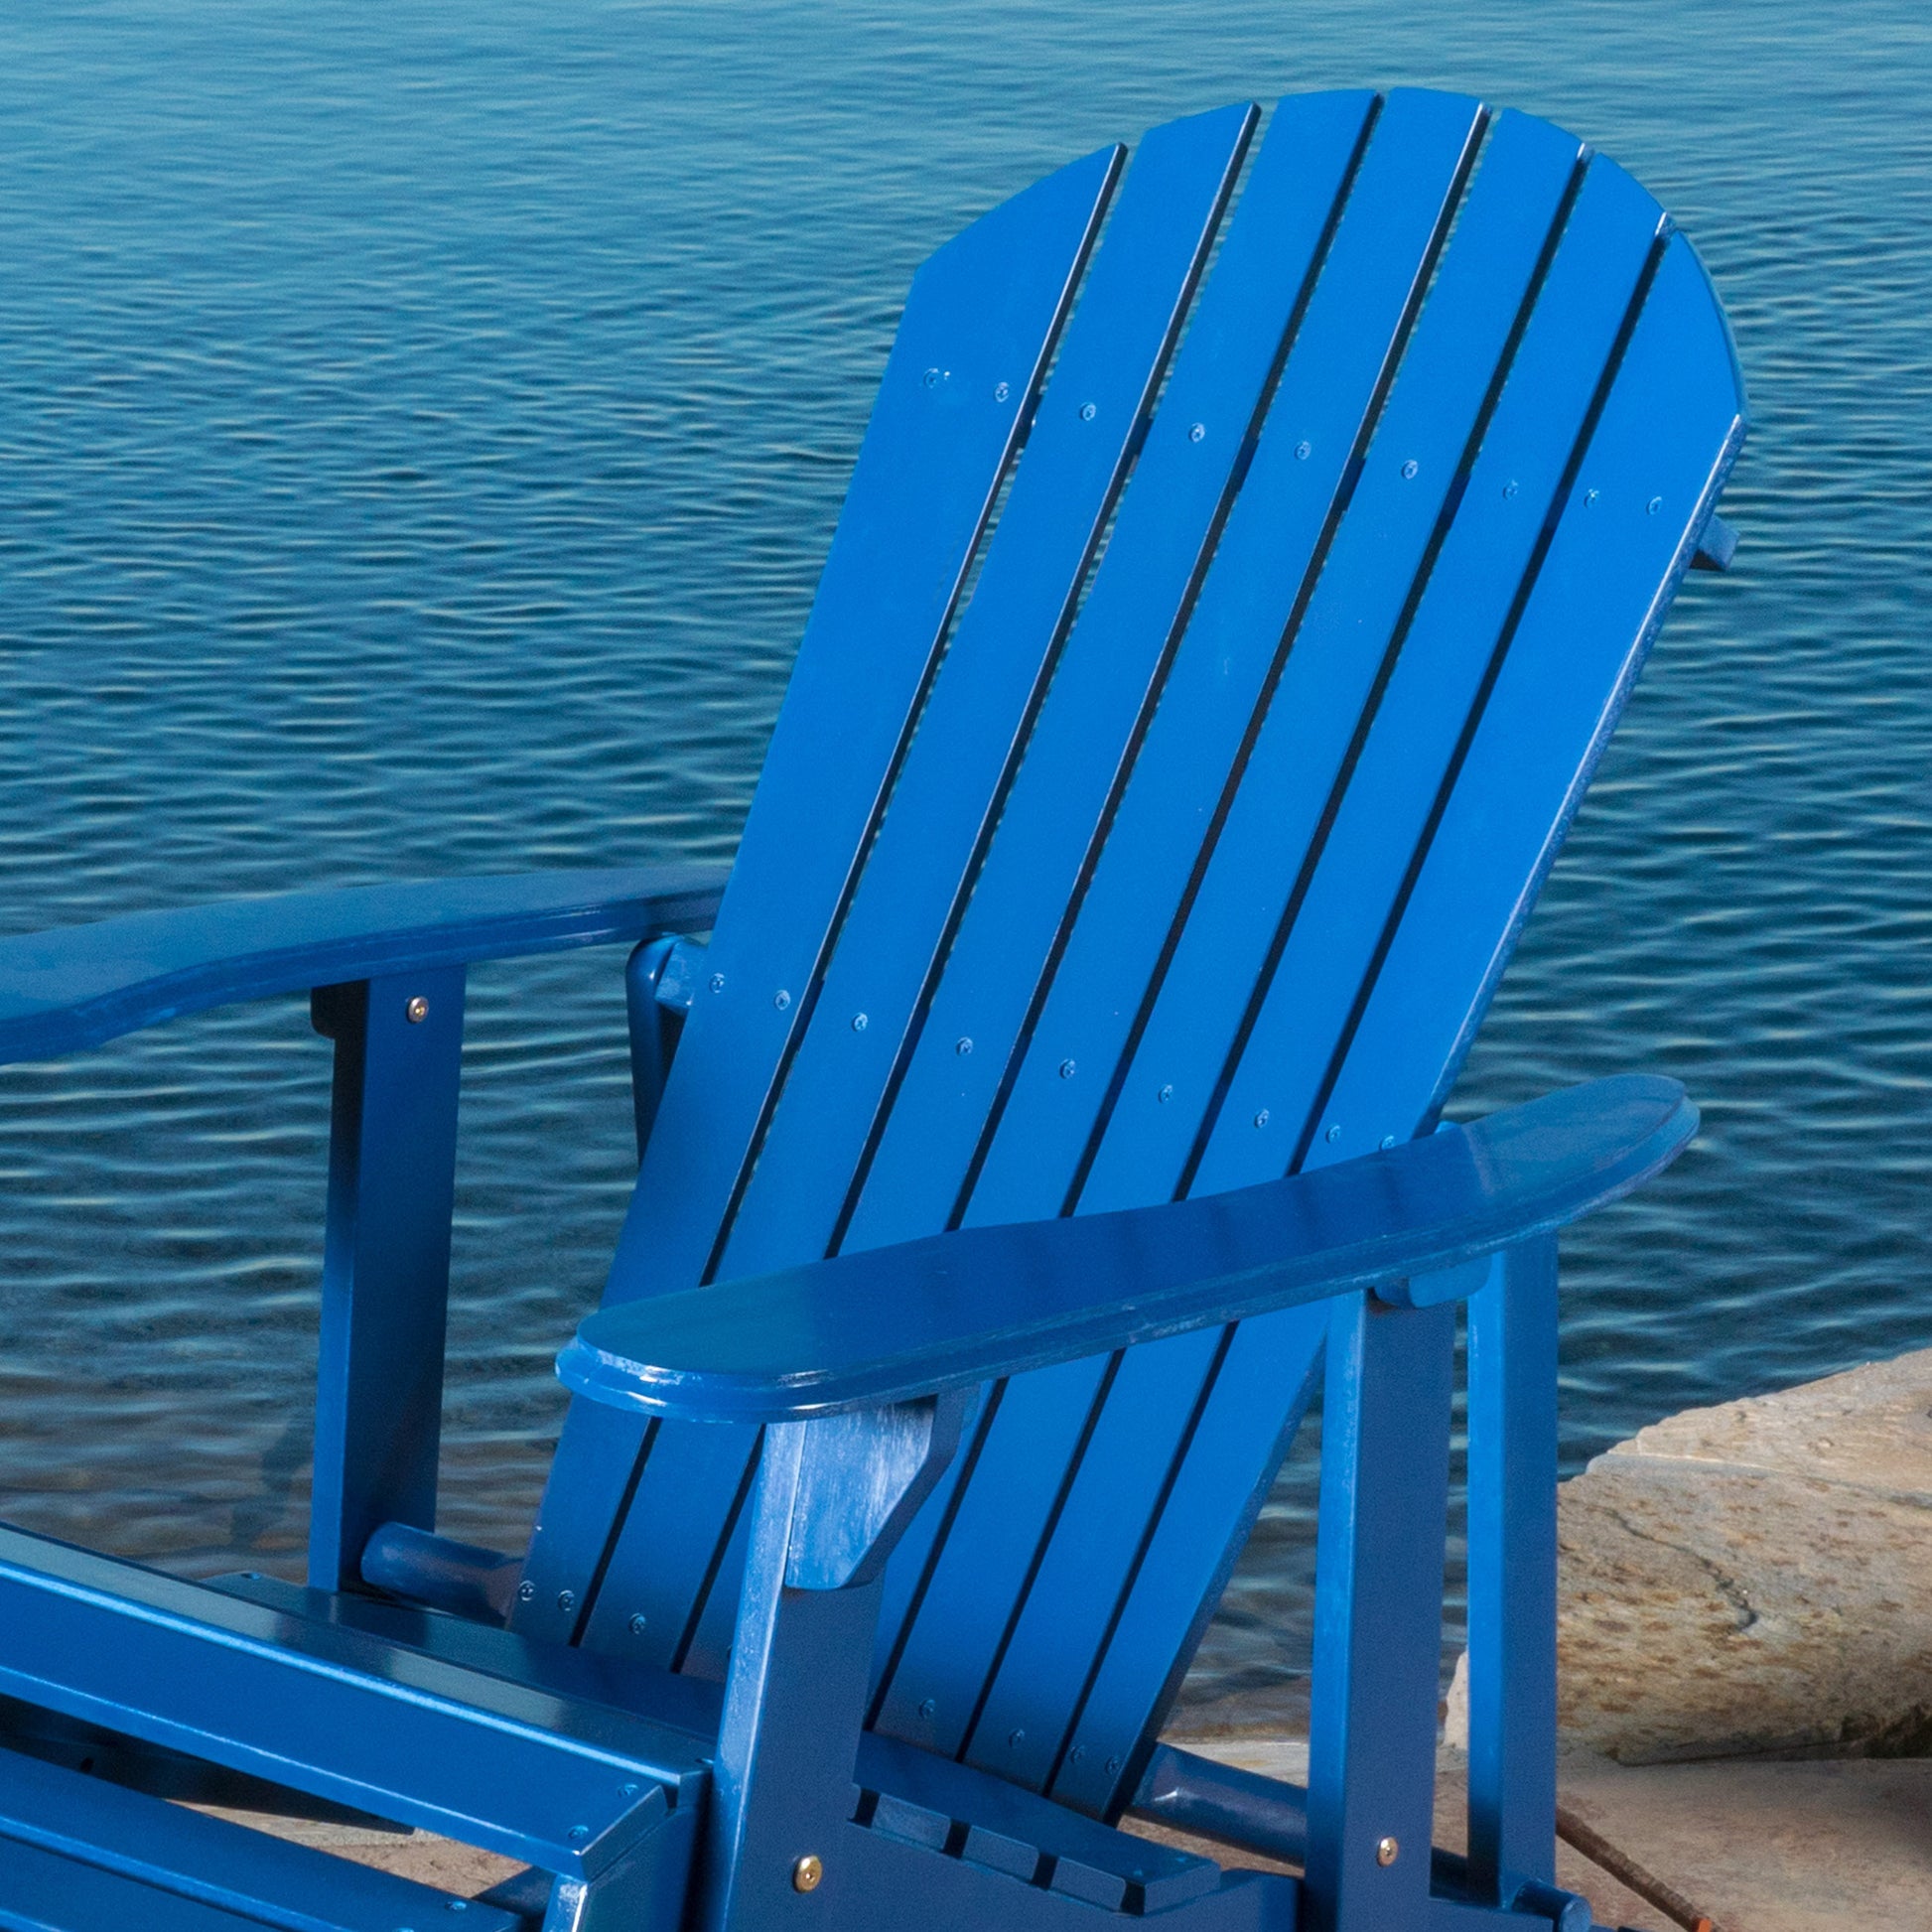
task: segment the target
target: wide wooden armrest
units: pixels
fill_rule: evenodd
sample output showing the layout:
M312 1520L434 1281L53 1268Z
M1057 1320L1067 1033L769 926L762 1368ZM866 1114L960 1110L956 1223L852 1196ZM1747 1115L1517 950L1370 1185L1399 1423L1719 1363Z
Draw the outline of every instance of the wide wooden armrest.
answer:
M1236 1191L1133 1210L955 1232L610 1308L585 1320L557 1367L572 1390L618 1408L694 1420L779 1422L897 1402L1365 1288L1415 1305L1466 1295L1481 1277L1468 1265L1506 1245L1559 1227L1636 1187L1675 1158L1696 1131L1698 1115L1675 1080L1629 1074L1592 1082L1381 1153Z
M58 1056L190 1012L289 991L668 932L704 930L712 923L729 869L724 864L670 864L634 868L429 881L269 897L159 911L0 940L0 1063Z

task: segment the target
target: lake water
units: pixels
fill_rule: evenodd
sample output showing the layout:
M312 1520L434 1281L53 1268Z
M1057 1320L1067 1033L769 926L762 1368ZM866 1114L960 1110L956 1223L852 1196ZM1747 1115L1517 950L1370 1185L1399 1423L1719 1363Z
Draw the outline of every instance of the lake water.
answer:
M1463 1113L1626 1066L1677 1073L1705 1108L1701 1142L1662 1182L1567 1241L1563 1364L1566 1467L1659 1415L1932 1342L1932 32L1921 0L1387 4L657 6L97 4L8 9L0 44L0 920L13 931L284 887L731 853L910 269L967 218L1097 142L1233 97L1362 82L1449 85L1552 116L1623 161L1672 208L1704 254L1733 319L1756 424L1725 505L1744 539L1733 573L1688 584L1457 1093ZM329 1059L299 1001L202 1017L68 1063L0 1071L0 1509L13 1520L191 1572L298 1569L306 1493ZM506 1547L524 1535L561 1406L550 1358L598 1291L632 1166L617 952L478 971L466 1065L443 1528ZM1191 1693L1280 1692L1306 1638L1305 1480L1291 1474L1242 1571Z

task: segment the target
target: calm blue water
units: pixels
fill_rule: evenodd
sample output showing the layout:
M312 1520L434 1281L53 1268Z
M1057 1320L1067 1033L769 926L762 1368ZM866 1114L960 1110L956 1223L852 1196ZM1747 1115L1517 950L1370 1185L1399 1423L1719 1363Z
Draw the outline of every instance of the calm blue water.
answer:
M1568 1465L1660 1414L1931 1342L1932 659L1926 641L1932 513L1932 35L1921 0L1323 4L517 7L484 0L316 8L151 2L8 9L0 26L0 920L11 931L278 887L731 852L909 269L966 218L1099 141L1238 95L1369 81L1454 85L1555 117L1625 161L1673 208L1705 254L1731 311L1757 422L1725 506L1745 538L1735 573L1690 584L1532 927L1460 1092L1467 1112L1628 1065L1677 1072L1706 1107L1703 1141L1661 1184L1569 1242L1564 1406ZM191 1571L297 1567L306 1489L328 1062L300 1003L205 1017L68 1064L0 1071L0 1508L13 1519ZM560 1410L549 1360L599 1286L632 1163L616 954L478 972L466 1079L444 1527L490 1543L520 1540ZM1293 1482L1265 1526L1202 1664L1200 1694L1260 1683L1293 1655L1306 1578Z

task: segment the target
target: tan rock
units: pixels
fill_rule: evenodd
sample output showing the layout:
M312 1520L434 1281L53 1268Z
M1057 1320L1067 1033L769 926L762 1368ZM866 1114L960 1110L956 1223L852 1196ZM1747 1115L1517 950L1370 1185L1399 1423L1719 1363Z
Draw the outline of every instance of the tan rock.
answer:
M1932 1745L1932 1351L1923 1351L1779 1393L1678 1414L1603 1454L1559 1492L1560 1722L1566 1737L1628 1764L1725 1756L1914 1755ZM1466 1734L1460 1669L1450 1699L1449 1734Z

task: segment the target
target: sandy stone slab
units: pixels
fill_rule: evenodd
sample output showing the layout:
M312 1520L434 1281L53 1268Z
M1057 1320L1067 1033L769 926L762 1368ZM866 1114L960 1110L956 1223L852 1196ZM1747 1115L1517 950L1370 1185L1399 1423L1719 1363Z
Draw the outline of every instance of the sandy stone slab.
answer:
M1932 1351L1922 1351L1786 1391L1683 1413L1649 1428L1597 1458L1559 1492L1559 1722L1566 1740L1630 1764L1738 1756L1915 1755L1932 1751ZM1449 1737L1467 1737L1461 1669L1449 1694Z
M476 1897L525 1868L518 1862L431 1834L417 1831L389 1831L209 1806L198 1806L210 1815L465 1897Z
M1863 1760L1816 1762L1739 1762L1622 1767L1606 1761L1565 1767L1564 1801L1595 1829L1712 1915L1719 1932L1923 1932L1932 1926L1932 1760Z
M1567 1487L1560 1509L1560 1724L1566 1735L1627 1763L1721 1756L1913 1750L1932 1730L1932 1511L1865 1489L1812 1477L1644 1456L1610 1455Z
M1598 1923L1639 1932L1675 1932L1675 1928L1649 1902L1567 1844L1559 1843L1556 1853L1556 1880L1561 1887L1588 1898ZM1308 1738L1239 1734L1176 1736L1173 1741L1199 1754L1274 1778L1306 1786L1309 1772ZM1438 1759L1433 1843L1446 1851L1466 1851L1466 1759L1460 1752L1446 1748ZM1296 1868L1256 1857L1233 1854L1226 1848L1130 1818L1123 1828L1154 1840L1246 1868L1292 1871Z

